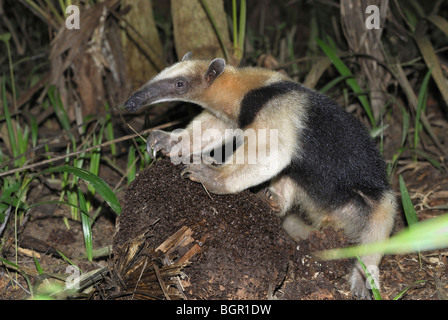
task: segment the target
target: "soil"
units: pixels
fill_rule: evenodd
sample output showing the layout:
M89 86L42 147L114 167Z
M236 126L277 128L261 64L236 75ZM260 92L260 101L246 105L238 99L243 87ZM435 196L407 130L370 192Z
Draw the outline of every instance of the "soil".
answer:
M262 200L249 191L231 195L209 195L202 185L180 177L180 166L175 166L167 159L160 159L151 167L142 172L127 191L124 210L118 221L117 233L114 239L114 248L118 248L127 241L145 232L156 222L149 240L154 247L158 246L171 235L186 225L195 231L192 236L195 240L190 247L197 243L201 246L201 253L190 259L190 265L183 270L188 279L183 282L187 298L196 299L262 299L267 297L270 288L274 289L282 282L288 267L288 251L293 245L281 228L279 219ZM173 257L174 261L181 257L182 252L178 257Z
M186 299L241 299L346 300L355 299L350 293L347 279L353 260L319 261L315 256L316 251L329 248L342 247L350 244L342 233L329 229L312 233L308 239L296 244L290 240L280 226L280 220L259 197L249 190L236 195L209 195L201 185L180 177L179 168L163 158L141 172L129 188L119 193L125 208L115 224L113 215L106 213L101 215L93 226L94 249L113 244L114 248L122 246L129 240L150 230L151 234L147 241L151 247L157 247L185 225L192 230L192 242L172 253L170 257L174 263L195 245L200 248L182 268L181 281ZM67 209L63 210L55 205L49 204L34 208L23 228L19 228L18 256L17 263L33 282L42 281L43 276L38 275L33 257L37 258L45 274L67 274L67 262L61 258L60 251L85 272L105 267L113 270L113 259L108 256L89 262L83 257L84 245L80 222L68 220L69 229L62 218L68 216ZM385 256L380 266L383 299L392 299L404 290L408 289L400 299L423 299L427 300L448 299L447 250L443 249L415 254ZM401 169L421 221L446 212L432 207L447 203L448 177L424 161ZM27 299L27 285L23 277L14 278L12 271L1 268L0 273L0 299ZM5 258L15 263L14 238L9 228L10 235L2 253ZM400 210L394 233L398 232L406 226L403 214ZM36 188L34 196L44 198L52 192L42 187L42 191ZM394 190L398 190L397 181L393 181ZM162 293L158 298L164 298Z
M162 159L142 173L127 191L124 211L120 218L114 243L116 247L147 230L157 221L150 243L156 247L182 226L201 226L195 228L194 239L201 239L202 252L190 260L190 265L183 270L188 280L183 282L187 299L319 299L354 299L350 292L347 279L354 260L321 261L315 255L317 251L351 245L342 232L336 232L330 228L312 233L308 239L295 244L282 230L279 219L257 195L248 190L236 195L209 195L201 185L180 177L180 166L175 166L166 159ZM448 286L448 274L446 268L447 251L441 250L422 253L420 257L416 254L402 256L390 255L384 258L380 267L381 273L382 295L383 299L392 299L405 289L411 287L402 299L445 299ZM444 181L442 176L430 166L422 165L412 173L421 172L417 177L434 178ZM396 224L395 233L406 226L401 211ZM420 178L417 186L422 187ZM411 190L414 185L409 183Z

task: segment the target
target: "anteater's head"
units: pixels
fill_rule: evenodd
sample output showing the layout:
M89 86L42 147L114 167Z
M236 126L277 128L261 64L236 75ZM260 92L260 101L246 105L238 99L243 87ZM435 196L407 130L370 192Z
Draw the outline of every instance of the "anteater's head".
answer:
M213 60L191 60L191 53L186 53L181 62L165 69L132 95L125 103L125 108L129 111L135 111L144 106L167 101L184 101L197 103L200 101L200 97L204 92L214 81L218 77L223 73L226 67L225 59L217 58Z

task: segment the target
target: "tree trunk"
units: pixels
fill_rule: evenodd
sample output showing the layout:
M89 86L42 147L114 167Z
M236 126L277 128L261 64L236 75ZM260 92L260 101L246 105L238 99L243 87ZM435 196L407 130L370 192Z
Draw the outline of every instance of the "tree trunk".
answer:
M131 9L125 17L127 21L133 27L127 27L125 32L122 33L123 51L125 56L127 73L131 82L132 91L140 87L165 67L163 59L163 50L156 26L153 16L152 0L122 0L122 6L130 5Z
M230 41L228 27L223 0L208 0L206 2L216 23L220 34L229 53L229 57L225 57L225 55L215 30L200 0L172 0L171 5L176 52L179 60L187 52L192 50L193 58L211 58L220 57L229 59L228 63L234 63L230 49L232 45Z
M389 1L376 0L372 1L362 0L341 0L341 16L343 31L351 52L357 54L369 56L373 58L363 58L359 59L362 72L362 78L367 80L367 86L370 91L370 100L374 118L378 120L385 105L387 100L386 90L390 77L389 73L377 62L385 60L380 44L381 42L382 31L384 30L387 13L389 9ZM376 5L379 9L379 29L367 29L366 22L370 14L366 12L366 8L370 5Z

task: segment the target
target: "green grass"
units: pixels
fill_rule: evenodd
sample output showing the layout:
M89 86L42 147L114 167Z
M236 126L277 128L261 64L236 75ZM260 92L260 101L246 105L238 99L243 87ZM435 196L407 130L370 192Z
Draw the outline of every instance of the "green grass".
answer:
M448 247L448 212L443 215L414 224L398 233L387 240L380 242L346 248L330 250L318 253L324 259L339 259L365 255L374 253L393 254L402 254L413 253L426 250L432 250L446 248Z
M92 200L94 195L98 194L109 206L115 214L119 215L122 209L114 191L98 176L101 164L101 148L96 146L101 145L104 136L112 142L114 138L111 116L106 117L104 122L99 122L99 128L98 133L93 133L90 139L86 139L80 144L82 148L78 149L79 144L76 137L72 132L72 126L58 93L54 87L50 86L47 93L48 105L53 108L58 123L71 142L67 146L65 164L56 166L50 161L46 169L32 174L23 167L32 160L25 155L30 153L30 149L38 147L39 141L39 127L35 117L28 117L29 124L19 115L12 117L6 97L6 80L3 76L1 86L1 94L3 117L0 121L5 125L7 136L3 140L11 151L11 158L0 149L0 173L4 174L0 181L0 230L5 230L7 213L14 223L15 248L18 249L18 226L21 222L26 212L41 205L51 203L68 206L72 213L72 220L79 221L82 227L85 246L86 257L89 261L93 261L93 241L94 235L92 226L102 207L93 208ZM34 203L29 203L28 194L35 181L48 178L60 184L59 200L51 200L41 199ZM14 269L26 278L29 288L31 297L33 297L33 290L28 277L18 264L16 251L15 263L0 257L2 264L8 268ZM34 259L36 269L39 274L44 273L37 258ZM80 187L81 180L85 182L88 187L85 194ZM117 156L115 143L110 143L113 147L113 156ZM49 143L44 143L45 150L50 151ZM68 220L64 217L65 224L69 227ZM78 150L77 156L69 156ZM14 174L7 174L11 170L15 170ZM81 152L89 148L90 152ZM0 243L0 250L3 243L3 239ZM49 160L53 159L50 155Z
M66 172L74 175L84 180L90 184L103 198L109 205L118 216L122 212L121 206L115 194L112 190L101 178L94 174L84 169L74 167L66 166L59 166L44 170L41 174L53 173L56 172Z
M2 34L0 38L7 54L5 61L9 66L9 72L1 77L1 93L0 127L2 131L0 155L0 228L6 225L7 215L17 225L31 209L46 203L53 203L70 208L71 218L63 218L68 229L73 222L82 225L86 259L92 260L97 249L92 247L95 235L94 224L100 212L108 207L118 215L122 210L115 193L119 185L112 188L99 178L102 166L108 165L121 175L123 181L132 182L140 169L147 167L151 161L150 157L145 151L145 143L139 138L125 151L115 142L122 137L115 137L114 126L117 122L106 102L103 118L84 119L85 125L78 127L72 123L56 87L48 86L46 95L42 96L42 110L54 110L54 115L51 119L52 128L60 127L61 136L68 137L66 149L55 151L51 141L43 141L41 131L46 124L41 123L32 115L23 116L23 107L17 108L17 100L26 88L15 88L24 75L19 73L23 61L32 61L31 57L23 57L14 64L11 48L11 34ZM392 177L402 160L427 161L443 173L444 169L436 154L424 149L426 134L440 146L425 113L428 97L440 94L444 101L448 101L448 87L437 56L439 50L445 46L443 38L433 40L427 34L415 36L423 19L447 35L447 20L438 15L425 16L425 10L418 10L404 2L395 5L402 7L405 19L404 27L411 36L409 46L416 40L415 51L421 51L421 57L412 57L410 61L397 61L387 44L383 43L386 61L381 61L388 70L399 70L390 74L394 80L395 92L388 92L389 101L385 107L383 119L374 119L369 99L369 88L364 88L362 83L355 80L356 69L345 62L348 55L345 40L327 26L316 10L318 6L312 3L313 13L309 20L304 14L300 26L288 6L295 7L294 1L282 5L284 10L280 22L262 29L267 32L259 37L246 20L248 8L245 0L233 0L227 4L231 10L227 18L233 32L233 52L227 52L221 30L217 28L214 15L209 9L206 1L200 0L217 36L227 59L232 53L235 58L254 65L261 53L271 55L276 59L284 58L279 63L287 66L285 70L291 75L302 78L302 72L312 69L314 61L329 60L334 68L316 71L316 84L324 73L328 77L318 83L322 93L344 98L347 104L358 101L371 125L371 135L380 139L382 151L383 135L390 127L400 122L393 118L393 106L398 107L402 122L398 146L389 162L388 172ZM378 246L372 245L371 249L392 253L411 252L448 246L446 237L447 219L445 214L432 221L418 221L404 181L400 175L399 180L405 214L410 228ZM25 0L35 11L47 20L49 29L56 29L58 23L64 23L65 8L71 1L59 0L55 2ZM40 199L32 204L29 199L29 190L39 182L50 182L56 185L56 199ZM30 85L39 81L39 68L35 67L25 82ZM22 274L23 270L14 262L2 260L2 263ZM309 40L299 43L296 36L304 31L310 31ZM35 150L44 150L43 157L49 161L41 164L39 159L35 158ZM305 69L300 64L300 55L304 53L308 56ZM35 267L39 274L45 273L38 260L34 258ZM364 252L354 250L343 253L353 257ZM122 169L117 160L122 155L126 158ZM36 298L53 298L55 296L42 294ZM308 25L310 30L299 30L302 25ZM11 98L11 106L7 101L7 92ZM303 42L310 47L303 51ZM0 250L5 239L0 238ZM99 198L104 199L102 203L95 202ZM65 261L70 264L70 259L66 257ZM435 85L430 86L432 78ZM171 23L168 17L166 25Z
M407 222L409 226L413 226L417 224L418 222L417 214L410 197L405 183L403 178L400 174L399 177L399 182L400 188L403 207Z
M428 94L428 83L432 72L431 68L426 74L419 91L417 107L417 110L415 120L414 144L414 149L418 149L417 148L419 142L420 134L419 135L422 125L420 122L422 113L425 111Z
M360 85L357 82L354 78L352 73L348 67L344 63L340 58L335 47L330 46L320 39L317 39L317 43L322 50L331 61L340 74L345 80L347 84L353 91L356 94L357 98L363 107L368 117L373 128L377 127L376 126L376 121L374 118L372 110L365 91L361 89Z
M421 251L448 248L448 213L420 222L418 221L416 212L403 179L400 175L400 188L404 211L408 223L408 227L390 238L380 242L344 248L322 251L318 253L321 258L327 260L335 259L352 258L374 253L389 254L397 254L420 253ZM409 289L406 289L394 298L399 298ZM374 291L375 299L380 299L379 293ZM418 280L416 283L422 282Z

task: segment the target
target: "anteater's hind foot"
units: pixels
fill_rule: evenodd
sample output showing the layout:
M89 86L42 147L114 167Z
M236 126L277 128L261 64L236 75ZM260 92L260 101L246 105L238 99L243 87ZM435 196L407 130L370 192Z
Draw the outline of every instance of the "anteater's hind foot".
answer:
M365 231L362 231L359 235L359 242L362 244L366 244L384 240L388 238L393 228L396 209L396 202L395 197L392 191L387 191L383 196L379 203L375 206L369 217L369 220ZM350 278L351 291L356 296L360 298L367 299L371 298L371 281L373 280L377 288L380 289L379 274L379 266L382 256L381 252L362 256L361 259L366 267L371 277L367 278L359 262L355 262L355 265L352 270Z

